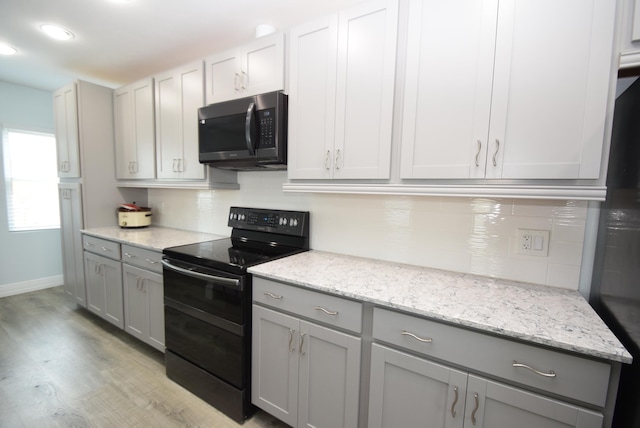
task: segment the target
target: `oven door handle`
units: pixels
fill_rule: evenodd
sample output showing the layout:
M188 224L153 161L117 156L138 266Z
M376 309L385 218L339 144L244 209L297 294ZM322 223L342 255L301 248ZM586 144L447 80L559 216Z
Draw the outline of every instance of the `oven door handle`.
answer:
M163 259L161 262L163 266L170 270L189 276L199 279L210 281L214 281L225 284L225 285L239 287L240 283L239 279L234 279L228 278L205 274L198 272L193 271L176 266Z

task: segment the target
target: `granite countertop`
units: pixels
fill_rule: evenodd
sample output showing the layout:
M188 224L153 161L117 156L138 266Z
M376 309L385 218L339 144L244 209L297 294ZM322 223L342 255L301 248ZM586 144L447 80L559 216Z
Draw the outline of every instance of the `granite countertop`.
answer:
M104 227L87 229L81 230L82 233L96 237L115 241L126 244L157 251L161 251L165 248L193 243L225 238L226 236L191 231L155 226L150 226L142 228L122 228L118 226L113 226L109 227Z
M399 310L462 326L603 359L630 364L632 357L582 296L578 292L549 287L401 264L317 251L310 251L251 267L249 272L259 276Z

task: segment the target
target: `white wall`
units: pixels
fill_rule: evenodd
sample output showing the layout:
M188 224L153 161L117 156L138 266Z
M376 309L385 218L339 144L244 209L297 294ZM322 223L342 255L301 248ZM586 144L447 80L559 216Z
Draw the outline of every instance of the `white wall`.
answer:
M311 211L311 249L347 254L528 282L578 290L588 203L576 201L550 201L467 198L282 193L282 184L286 179L286 172L240 172L239 177L241 190L149 190L149 204L153 209L154 224L170 227L228 235L227 218L230 205ZM548 257L515 255L515 241L517 228L540 229L552 231Z
M0 151L0 297L22 291L26 291L61 284L62 280L61 236L59 229L38 231L16 232L8 232L6 197L4 178L4 160ZM52 93L23 86L15 85L0 81L0 124L46 129L54 130L53 101Z

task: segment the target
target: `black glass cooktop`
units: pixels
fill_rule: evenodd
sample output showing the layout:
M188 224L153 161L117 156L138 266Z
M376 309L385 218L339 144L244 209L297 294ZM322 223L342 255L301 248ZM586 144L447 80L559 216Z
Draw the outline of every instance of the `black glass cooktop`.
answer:
M248 267L304 251L303 249L280 245L274 246L270 243L249 241L245 242L239 239L231 238L221 239L168 248L164 250L164 256L211 268L240 274L245 272Z

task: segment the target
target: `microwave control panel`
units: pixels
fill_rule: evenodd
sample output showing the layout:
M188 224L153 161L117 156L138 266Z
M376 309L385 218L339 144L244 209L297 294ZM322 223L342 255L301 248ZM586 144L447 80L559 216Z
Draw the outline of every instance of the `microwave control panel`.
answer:
M231 207L228 222L228 226L235 228L261 231L298 236L308 236L309 218L309 212L295 211L271 210L247 208Z
M276 126L275 121L275 108L268 109L262 110L257 111L258 116L259 140L259 148L268 148L275 147L275 137L276 139L275 130Z

